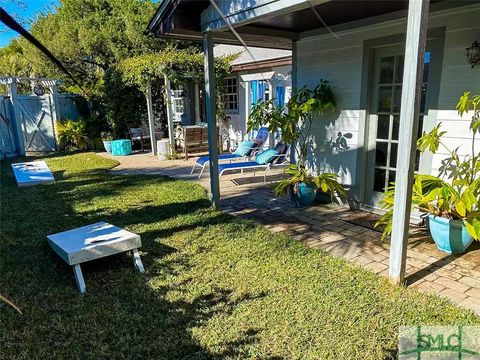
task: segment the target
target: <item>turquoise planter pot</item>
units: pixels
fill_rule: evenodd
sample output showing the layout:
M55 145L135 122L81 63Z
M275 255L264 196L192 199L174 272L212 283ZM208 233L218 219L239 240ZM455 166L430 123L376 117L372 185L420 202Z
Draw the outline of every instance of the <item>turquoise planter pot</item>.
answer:
M112 141L108 141L104 140L103 143L105 149L107 153L111 153L112 147Z
M447 253L462 253L470 246L473 240L472 236L467 231L463 221L459 220L451 220L431 215L429 215L429 227L431 235L437 246L437 248Z
M112 150L112 155L117 156L123 156L130 155L132 152L132 148L131 141L127 139L123 139L119 140L114 140L112 143L112 147L111 152Z
M310 184L300 183L299 185L298 183L298 188L299 192L295 194L292 190L291 193L291 198L292 202L296 207L307 206L311 205L313 202L316 196L316 188L315 186Z

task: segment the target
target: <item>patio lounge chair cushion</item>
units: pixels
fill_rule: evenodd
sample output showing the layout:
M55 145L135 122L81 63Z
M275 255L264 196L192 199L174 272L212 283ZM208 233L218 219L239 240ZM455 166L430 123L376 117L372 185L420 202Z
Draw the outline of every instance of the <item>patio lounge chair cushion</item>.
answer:
M262 152L257 155L255 161L260 164L267 164L271 162L279 153L279 151L275 149L268 149Z
M238 147L235 151L234 154L240 156L247 156L255 145L254 141L243 141Z
M252 161L248 162L236 162L221 164L218 167L220 175L223 171L228 170L238 169L247 168L252 168L259 167L264 168L267 166L264 164L260 164L255 161Z
M239 156L235 154L220 154L222 155L218 155L218 159L221 160L225 160L238 158ZM205 156L199 157L196 161L197 164L201 166L209 162L210 157L207 155Z

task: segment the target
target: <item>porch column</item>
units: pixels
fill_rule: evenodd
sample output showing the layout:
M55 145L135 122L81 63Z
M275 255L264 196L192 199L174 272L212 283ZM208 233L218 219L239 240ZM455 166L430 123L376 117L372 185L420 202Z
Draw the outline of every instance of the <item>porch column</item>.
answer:
M208 128L209 163L210 175L211 197L212 204L215 209L220 209L220 204L219 175L218 170L218 138L216 120L216 103L215 74L213 48L213 39L211 34L206 31L203 35L204 61L205 90L206 106L206 113Z
M298 80L297 75L297 68L298 58L297 41L293 39L292 44L292 66L291 75L292 89L292 93L294 93L297 89L298 83L297 85ZM292 143L291 145L290 143L290 163L295 165L296 161L296 144Z
M147 83L146 95L147 109L149 128L151 143L152 154L155 155L157 154L156 141L155 135L154 118L153 110L152 93L151 81L149 79Z
M418 127L425 46L428 20L429 0L410 0L409 3L405 52L401 105L398 154L396 167L397 167L395 182L396 186L394 201L393 224L389 264L389 276L392 283L403 284L405 280L406 254L409 231L409 221L410 217L412 188L415 164L416 138Z
M195 123L198 124L201 122L200 111L200 107L199 90L199 86L198 81L195 81L194 88L194 103L195 119Z
M16 79L12 78L10 83L8 85L8 96L10 97L11 107L15 124L15 141L19 157L20 156L26 156L25 147L24 136L21 121L20 113L20 109L18 104L17 93L17 86Z
M170 81L166 75L164 75L165 98L166 102L167 116L167 121L169 140L172 152L175 148L174 128L173 119L173 113L171 95L171 88Z

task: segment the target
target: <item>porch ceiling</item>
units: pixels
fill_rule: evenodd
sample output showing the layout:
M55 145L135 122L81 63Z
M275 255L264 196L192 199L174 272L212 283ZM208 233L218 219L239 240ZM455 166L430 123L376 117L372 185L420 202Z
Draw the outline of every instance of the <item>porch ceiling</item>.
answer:
M259 16L259 17L243 15L243 21L236 22L228 16L236 30L247 44L253 46L290 49L293 41L314 30L324 30L324 23L329 26L335 26L348 23L357 24L361 20L374 22L377 17L388 16L392 19L405 17L408 4L408 0L392 0L388 1L372 0L328 0L318 5L310 6L306 1L307 6L293 11L275 12L275 16ZM207 0L168 0L163 2L150 24L149 29L157 36L164 36L182 39L202 40L202 29L212 31L216 43L240 44L221 19L202 24L201 20L202 12L212 17L212 9ZM445 0L431 0L431 11L451 6L458 6L466 2L458 1L453 3Z

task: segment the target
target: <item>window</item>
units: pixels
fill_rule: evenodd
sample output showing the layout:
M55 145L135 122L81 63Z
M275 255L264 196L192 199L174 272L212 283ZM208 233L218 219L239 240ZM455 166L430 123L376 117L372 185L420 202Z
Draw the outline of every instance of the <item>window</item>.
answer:
M224 96L225 108L227 111L230 110L237 110L238 108L237 82L237 78L235 77L230 77L225 79L225 86L224 90L225 90Z
M184 95L182 90L173 90L172 93L172 99L171 97L172 104L172 108L174 115L174 121L181 121L181 116L184 114L185 110L184 99Z

